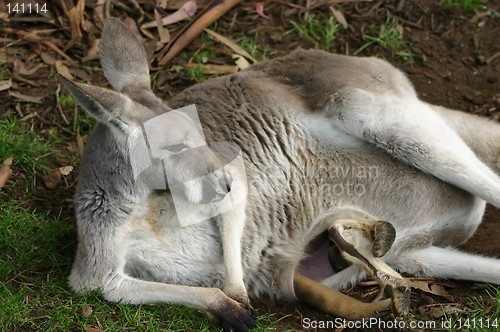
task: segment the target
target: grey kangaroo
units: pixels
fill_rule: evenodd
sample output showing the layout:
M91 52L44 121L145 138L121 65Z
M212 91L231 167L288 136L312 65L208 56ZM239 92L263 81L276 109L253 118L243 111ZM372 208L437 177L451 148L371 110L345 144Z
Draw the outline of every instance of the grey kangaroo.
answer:
M350 57L318 51L296 51L287 56L253 65L247 70L193 86L173 98L167 106L151 92L148 64L142 44L118 19L108 19L104 27L101 55L102 68L114 91L61 79L80 104L99 121L85 146L75 200L79 244L69 283L76 293L99 288L107 300L135 304L169 302L202 310L225 330L246 331L255 325L248 300L266 295L276 300L302 300L329 314L355 319L370 316L390 307L401 316L409 311L410 290L399 273L425 277L464 279L500 284L500 260L464 253L454 248L470 238L482 220L486 202L500 208L500 125L479 117L422 102L404 74L384 61L374 58ZM364 303L338 292L370 276L381 284L381 296L373 303ZM352 264L339 271L332 268L339 255ZM138 160L131 151L147 151ZM196 112L182 112L187 108L196 108ZM230 200L229 208L218 208Z

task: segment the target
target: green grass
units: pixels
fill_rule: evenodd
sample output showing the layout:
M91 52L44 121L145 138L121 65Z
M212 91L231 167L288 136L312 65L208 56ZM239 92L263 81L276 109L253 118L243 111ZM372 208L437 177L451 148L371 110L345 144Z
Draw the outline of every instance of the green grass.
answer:
M33 131L23 127L16 120L7 118L0 120L0 162L11 156L13 157L13 165L20 168L34 180L35 173L39 171L46 171L49 169L46 158L51 154L51 144Z
M476 332L496 331L500 330L500 288L490 286L487 291L492 301L486 301L482 298L476 298L470 300L468 313L451 321L457 326L464 328L461 330L468 332Z
M259 62L263 61L276 54L276 51L272 51L267 47L258 43L259 35L260 34L256 33L252 36L247 36L237 39L240 46L246 50L253 58Z
M21 207L17 204L2 202L2 212L0 215L0 251L2 254L0 257L0 275L3 279L22 274L27 273L32 276L42 273L48 272L53 266L60 265L60 258L62 248L58 247L58 241L60 236L69 230L69 224L50 216L46 213L31 212Z
M366 42L357 50L352 55L358 55L366 51L375 45L377 45L389 51L397 58L404 63L409 65L414 64L414 54L409 49L409 43L402 38L401 34L402 26L394 19L388 19L386 23L378 27L373 26L369 28L370 32L363 34L363 38Z
M71 94L64 91L60 91L62 92L59 95L59 101L61 105L62 108L69 109L74 107L76 102L74 98Z
M208 59L216 57L217 53L217 46L214 41L209 38L206 34L201 34L202 44L202 48L195 53L194 55L192 51L184 51L179 55L186 63L191 60L190 64L194 65L199 64L206 64ZM210 75L206 75L199 67L195 66L188 67L180 67L176 70L183 70L186 78L197 83L202 82L208 79Z
M66 89L62 89L58 96L60 105L68 120L71 124L71 126L62 130L71 136L66 138L72 140L75 134L76 128L79 128L81 136L85 138L89 135L96 122L80 105L77 105L76 101L71 93L69 93ZM55 141L61 140L61 137L63 137L63 133L60 133L60 137L54 137ZM75 104L78 109L76 119L74 118Z
M205 81L209 78L207 76L200 67L195 66L192 66L185 68L185 73L188 78L193 81L198 83L201 82ZM198 64L200 63L195 63Z
M331 16L327 18L325 17L315 18L308 14L305 18L304 22L291 21L292 29L286 32L285 35L292 36L296 35L300 38L308 41L312 44L314 48L330 51L335 34L340 30L340 25Z
M116 304L105 301L97 290L79 298L69 290L66 281L70 271L75 245L74 227L70 222L56 218L46 213L28 211L18 204L1 202L0 225L0 298L0 331L28 330L53 332L60 331L86 331L85 325L97 327L106 331L217 331L203 313L185 307L172 305L147 305L135 306L124 304ZM278 319L270 314L259 316L257 332L274 331ZM83 307L91 307L91 313L87 316L82 315Z
M69 223L53 217L45 213L30 212L17 204L2 202L2 210L0 217L0 278L0 330L5 331L14 330L22 326L28 326L33 324L24 325L29 320L44 320L39 316L45 316L50 314L57 300L54 296L54 292L60 292L63 283L57 281L61 276L67 274L69 267L70 259L62 253L68 252L67 244L60 240L67 235L71 228Z
M186 78L197 83L205 81L214 75L204 73L202 68L195 65L208 63L211 58L217 57L218 51L222 46L221 44L210 39L207 35L203 34L202 37L202 48L196 54L192 55L192 52L185 52L181 53L181 56L186 62L190 60L193 66L185 67L179 66L173 70L183 71ZM247 37L237 38L238 44L248 52L253 57L258 61L264 60L275 53L265 47L258 44L258 34L253 35L255 36ZM215 30L216 25L214 27Z
M445 4L459 9L460 11L465 12L472 12L483 11L487 9L487 6L480 0L445 0Z
M406 326L414 326L416 331L444 331L453 332L457 331L470 332L487 332L500 330L500 289L495 286L488 286L486 297L481 297L471 298L467 301L461 301L458 303L440 304L431 308L436 311L432 315L438 317L433 319L426 315L421 315L418 313L411 313L401 318L406 324ZM458 310L455 314L454 312L445 306L450 305Z
M85 111L82 107L78 105L78 111L76 121L76 128L79 128L81 136L85 139L89 136L96 123L96 120ZM71 129L71 134L75 134L72 127Z

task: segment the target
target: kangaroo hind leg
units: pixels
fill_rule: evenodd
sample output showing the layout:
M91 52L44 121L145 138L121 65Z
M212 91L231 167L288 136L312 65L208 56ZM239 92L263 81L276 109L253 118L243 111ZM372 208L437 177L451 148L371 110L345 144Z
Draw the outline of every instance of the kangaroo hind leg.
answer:
M374 145L384 150L393 157L422 171L454 185L475 195L500 208L500 178L487 166L482 162L443 117L426 104L415 98L401 98L389 93L376 95L357 88L343 88L332 95L323 112L324 116L330 119L333 125L348 134L356 137Z
M467 280L491 283L500 285L500 259L482 256L463 252L457 249L451 248L444 248L432 246L405 252L397 257L391 257L390 264L399 271L422 277L449 279Z
M500 123L480 116L446 108L445 107L428 104L433 110L441 115L452 129L457 132L464 141L484 163L494 170L500 176Z

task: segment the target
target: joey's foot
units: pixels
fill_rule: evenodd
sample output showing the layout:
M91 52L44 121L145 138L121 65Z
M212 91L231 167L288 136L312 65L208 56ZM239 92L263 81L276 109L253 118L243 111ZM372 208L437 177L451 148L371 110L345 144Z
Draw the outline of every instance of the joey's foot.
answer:
M411 302L411 290L409 286L405 283L403 279L396 278L379 272L379 279L383 282L384 292L386 296L392 298L392 309L393 313L397 316L403 316L409 313Z
M388 222L384 221L378 221L371 230L371 235L373 239L372 246L371 250L374 257L383 257L390 249L395 240L396 236L396 232L392 224Z
M256 326L256 317L240 303L232 299L226 298L228 299L209 312L209 316L211 317L214 324L222 328L224 332L245 332Z

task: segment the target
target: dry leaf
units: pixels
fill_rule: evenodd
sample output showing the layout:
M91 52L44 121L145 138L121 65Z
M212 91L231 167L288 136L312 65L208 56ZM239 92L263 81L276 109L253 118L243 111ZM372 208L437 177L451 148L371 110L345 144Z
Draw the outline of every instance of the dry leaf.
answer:
M265 19L269 19L270 17L264 13L264 3L257 3L256 6L256 10L257 14Z
M234 65L222 65L208 64L204 65L196 64L188 67L192 67L200 69L203 73L208 74L220 75L231 74L238 72L238 66Z
M73 60L61 50L53 43L50 41L43 38L42 38L36 34L36 30L34 31L29 32L23 31L15 31L16 35L26 40L27 41L45 45L46 46L51 49L58 54L68 61L68 62L73 63Z
M163 27L162 23L162 19L161 16L157 10L155 8L154 13L156 19L158 34L160 38L160 43L163 44L170 42L171 38L169 30Z
M244 57L238 54L233 54L232 56L235 60L236 66L237 66L239 70L243 70L251 66L247 59Z
M336 20L336 21L340 23L344 29L346 29L348 28L348 24L346 19L345 18L345 17L341 11L337 10L332 6L330 8L332 14Z
M60 167L59 170L62 175L65 176L69 175L73 170L73 166L63 166L65 167Z
M74 78L69 69L61 60L57 60L55 63L56 71L60 74L66 78L70 80L74 80Z
M80 67L74 67L76 68L71 68L71 72L73 75L75 77L83 81L87 81L88 82L92 81L92 75L90 74L84 69Z
M47 188L52 189L56 188L61 181L62 177L62 176L61 172L59 168L56 168L48 175L42 177L44 183Z
M82 317L86 318L90 316L91 315L93 310L92 309L90 306L84 306L83 308L82 306L81 313Z
M88 332L103 332L103 330L102 329L89 324L87 324L86 323L85 328L87 331Z
M175 23L194 16L198 8L197 4L195 0L191 0L184 3L181 8L180 8L175 12L159 20L157 18L156 20L142 25L141 28L143 29L155 27L160 27L160 25L164 26Z
M15 59L13 63L15 73L25 76L30 76L32 75L39 69L44 65L41 63L29 69L26 66L24 62L23 62L19 59Z
M0 91L3 91L8 89L11 88L12 84L12 80L10 79L6 80L0 81Z
M158 63L161 67L166 64L181 51L205 29L211 24L217 20L223 15L242 1L243 0L227 0L220 2L214 2L214 5L209 8L195 20L189 23L186 27L182 29L180 34L175 37L164 49L158 56Z
M450 301L454 301L453 296L448 293L442 285L440 285L435 281L431 279L404 278L409 286L424 291L424 292L444 297L445 298Z
M337 4L344 3L361 2L372 2L375 0L329 0L330 3Z
M189 2L186 0L165 0L160 2L166 2L161 7L167 10L177 10L181 8L185 5L186 2ZM199 0L200 6L204 6L208 4L208 3L213 0ZM161 1L156 1L159 2Z
M236 53L243 56L248 59L255 63L257 62L248 52L231 39L223 36L219 34L214 31L207 29L204 30L211 35L214 38L220 42L224 44L234 51Z
M20 81L21 82L26 83L32 86L38 87L40 86L39 82L25 78L16 74L14 74L13 77L16 81Z
M0 165L0 190L3 188L12 175L13 172L9 165L12 165L13 158L9 157L4 161L2 165Z
M77 128L76 133L76 143L79 155L81 158L83 155L84 147L84 143L82 137L81 137L79 128Z
M41 104L44 97L40 97L30 96L17 92L11 91L9 91L9 95L16 98L21 101L26 102Z
M95 18L95 23L101 28L103 27L104 19L104 7L106 0L98 0L94 7L94 13L93 17Z
M100 45L101 39L95 39L92 44L86 55L82 58L82 62L87 62L98 58L99 56Z
M51 66L55 66L56 59L51 55L49 53L43 52L40 55L42 59L42 61L46 64Z
M69 10L69 11L65 8L64 10L69 20L71 29L71 38L70 42L66 45L65 50L71 48L77 41L81 40L82 36L81 27L84 21L85 0L79 0L74 7ZM64 0L60 3L65 7Z
M444 317L444 316L448 317L451 315L456 315L462 313L463 309L462 309L460 304L456 303L449 303L451 304L435 305L436 304L430 305L423 305L418 308L419 313L424 316L435 319L439 319Z

